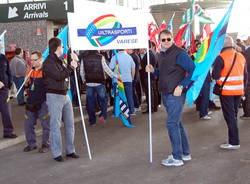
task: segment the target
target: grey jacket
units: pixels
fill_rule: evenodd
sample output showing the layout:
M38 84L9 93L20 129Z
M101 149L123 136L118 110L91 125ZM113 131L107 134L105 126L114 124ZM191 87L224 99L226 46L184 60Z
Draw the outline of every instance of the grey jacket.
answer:
M25 76L27 69L25 61L21 56L16 55L11 61L11 68L13 75L14 76L19 75L17 76L23 77Z

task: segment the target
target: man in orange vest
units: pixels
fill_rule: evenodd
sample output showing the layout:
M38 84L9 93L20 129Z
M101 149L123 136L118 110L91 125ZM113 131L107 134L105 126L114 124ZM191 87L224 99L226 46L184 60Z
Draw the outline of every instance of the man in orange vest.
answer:
M228 128L228 139L227 143L219 145L221 149L239 149L240 147L239 134L237 122L237 117L238 109L242 95L244 95L245 87L247 78L246 61L243 55L239 53L233 48L234 44L233 40L230 36L226 36L225 42L224 43L224 47L221 52L219 56L215 59L214 68L212 74L213 79L215 79L217 84L222 84L225 78L229 72L233 63L235 57L235 62L235 63L223 87L222 92L220 96L220 100L222 108L223 115L226 121ZM236 54L236 59L235 56Z

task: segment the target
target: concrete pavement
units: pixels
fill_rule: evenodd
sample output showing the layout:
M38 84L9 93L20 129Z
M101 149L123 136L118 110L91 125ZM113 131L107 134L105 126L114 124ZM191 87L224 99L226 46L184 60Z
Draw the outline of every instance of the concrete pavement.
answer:
M50 152L43 154L38 153L34 151L26 153L22 151L25 145L25 142L0 150L0 183L21 184L26 183L33 184L79 184L165 184L181 184L185 183L190 184L250 184L250 122L246 120L244 121L239 119L239 125L241 145L241 149L230 151L220 150L218 146L227 140L227 131L226 124L221 111L215 111L212 115L212 120L200 120L199 115L195 110L195 106L189 107L185 106L183 117L183 122L188 134L193 159L182 167L176 168L168 168L160 165L161 160L166 158L171 152L171 148L165 124L166 114L164 108L160 108L159 112L152 114L153 132L153 163L149 164L148 116L140 113L132 117L132 122L136 123L136 128L128 128L124 127L121 121L114 118L109 117L104 125L97 121L97 127L90 127L86 120L89 142L93 160L89 160L82 129L80 123L76 123L76 133L75 137L76 151L80 154L81 158L76 160L68 159L62 163L58 163L53 160ZM19 121L20 129L23 125L20 109L16 112L14 105L13 112L13 118ZM242 112L242 109L240 109L239 116ZM0 139L0 143L4 140Z

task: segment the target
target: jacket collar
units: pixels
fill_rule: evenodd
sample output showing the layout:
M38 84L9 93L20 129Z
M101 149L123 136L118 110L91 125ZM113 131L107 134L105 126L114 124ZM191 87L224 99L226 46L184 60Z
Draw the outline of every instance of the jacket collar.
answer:
M230 47L232 46L228 47L224 47L221 51L222 52L228 50L235 50L234 47Z

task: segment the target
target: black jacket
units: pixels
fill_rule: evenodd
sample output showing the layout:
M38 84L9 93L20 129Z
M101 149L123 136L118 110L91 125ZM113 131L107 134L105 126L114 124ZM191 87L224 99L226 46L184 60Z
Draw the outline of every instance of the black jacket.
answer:
M67 92L69 88L69 77L73 72L73 68L69 65L66 64L59 58L54 53L50 53L48 57L46 59L43 64L43 74L44 84L47 93L53 93L57 94L66 95Z
M13 78L9 63L9 62L5 55L1 54L0 55L0 80L4 85L4 87L10 89L12 84L12 80Z
M85 75L86 83L100 83L104 84L105 82L105 78L103 69L102 64L102 58L103 56L96 51L85 51L87 52L83 53L82 59L84 66Z
M186 73L185 69L178 65L177 64L177 57L179 53L183 51L183 49L179 47L177 47L174 43L167 51L163 52L160 53L159 62L159 91L164 93L171 94L175 91L174 90L179 83L185 78L186 74Z

